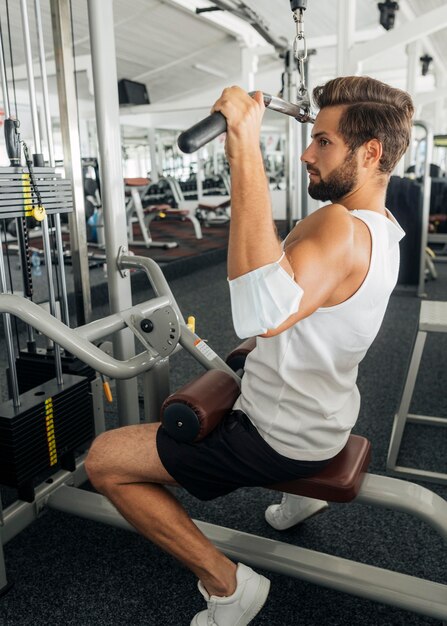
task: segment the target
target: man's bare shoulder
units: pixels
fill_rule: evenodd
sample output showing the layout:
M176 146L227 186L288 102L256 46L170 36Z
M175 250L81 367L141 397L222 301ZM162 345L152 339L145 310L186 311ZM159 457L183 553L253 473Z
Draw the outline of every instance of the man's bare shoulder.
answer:
M320 208L304 219L308 219L312 218L316 221L325 220L339 220L345 218L349 220L350 212L344 205L337 203L326 205Z
M353 226L350 211L340 204L330 204L320 208L299 222L292 231L287 239L287 246L305 238L323 237L324 238L336 235L338 237L351 237L353 232Z

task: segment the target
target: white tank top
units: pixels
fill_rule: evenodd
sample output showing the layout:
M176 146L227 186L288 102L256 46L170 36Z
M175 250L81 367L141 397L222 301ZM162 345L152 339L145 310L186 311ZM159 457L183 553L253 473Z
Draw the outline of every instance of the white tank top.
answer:
M343 448L358 417L360 406L360 395L356 383L359 364L379 331L391 293L396 285L399 267L399 242L405 233L388 210L389 219L375 211L355 210L351 214L363 221L370 230L372 243L370 266L364 281L356 293L347 300L335 306L319 308L312 314L278 335L268 338L257 337L256 347L247 357L240 395L234 407L245 412L266 442L281 455L298 460L323 460L333 457Z

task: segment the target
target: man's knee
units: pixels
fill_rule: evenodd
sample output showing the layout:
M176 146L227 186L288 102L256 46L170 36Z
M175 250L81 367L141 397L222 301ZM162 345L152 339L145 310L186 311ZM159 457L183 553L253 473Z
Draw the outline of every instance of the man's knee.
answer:
M85 461L85 469L89 480L96 489L102 493L105 489L107 484L111 479L111 462L113 454L113 447L112 442L113 434L108 431L101 434L93 441Z

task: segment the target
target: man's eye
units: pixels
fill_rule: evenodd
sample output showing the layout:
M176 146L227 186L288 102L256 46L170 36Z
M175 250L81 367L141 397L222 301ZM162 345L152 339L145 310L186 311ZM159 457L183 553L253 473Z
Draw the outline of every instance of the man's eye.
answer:
M329 145L329 141L326 139L321 138L319 141L319 145L322 147L324 147L328 145Z

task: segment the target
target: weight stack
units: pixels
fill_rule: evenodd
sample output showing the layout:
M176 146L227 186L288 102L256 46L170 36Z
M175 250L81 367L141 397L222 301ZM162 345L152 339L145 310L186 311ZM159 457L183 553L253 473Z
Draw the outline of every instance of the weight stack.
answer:
M20 351L15 363L19 389L19 393L23 393L54 378L55 376L55 363L54 352L41 348L37 348L35 352L29 352L25 350ZM90 382L97 376L95 370L81 361L76 357L70 354L62 353L61 358L62 372L65 374L87 377Z
M74 470L76 449L92 440L95 434L94 428L93 405L89 379L83 377L63 374L63 386L58 386L56 380L51 380L20 395L20 406L15 408L11 400L0 404L0 483L18 490L19 498L29 502L34 500L34 479L40 474L48 470L63 469Z

